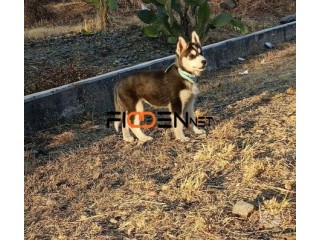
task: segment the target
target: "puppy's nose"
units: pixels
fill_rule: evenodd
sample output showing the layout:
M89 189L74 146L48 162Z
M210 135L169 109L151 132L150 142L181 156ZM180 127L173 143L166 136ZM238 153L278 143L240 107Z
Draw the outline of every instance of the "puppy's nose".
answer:
M201 63L204 65L206 65L206 60L202 60Z

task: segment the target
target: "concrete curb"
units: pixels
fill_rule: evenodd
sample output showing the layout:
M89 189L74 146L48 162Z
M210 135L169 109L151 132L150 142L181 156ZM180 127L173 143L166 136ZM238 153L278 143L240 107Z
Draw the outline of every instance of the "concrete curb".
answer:
M61 123L71 121L83 114L101 114L113 109L113 87L116 81L131 73L144 70L165 68L171 64L174 60L176 56L172 55L167 57L143 63L97 76L59 87L25 96L24 101L24 124L25 136L31 135L37 131L49 128ZM203 51L208 63L207 71L212 71L227 65L238 58L260 52L264 47L265 42L270 42L275 45L294 39L296 35L296 21L257 32L231 39L220 42L203 47Z

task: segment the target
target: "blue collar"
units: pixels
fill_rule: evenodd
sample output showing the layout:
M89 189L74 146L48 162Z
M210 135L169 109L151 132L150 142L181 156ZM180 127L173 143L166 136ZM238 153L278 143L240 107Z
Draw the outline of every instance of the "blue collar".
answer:
M196 82L196 76L185 71L180 68L178 68L178 71L180 76L188 81L193 84ZM171 67L176 63L172 63L165 71L165 74L170 68L171 70Z

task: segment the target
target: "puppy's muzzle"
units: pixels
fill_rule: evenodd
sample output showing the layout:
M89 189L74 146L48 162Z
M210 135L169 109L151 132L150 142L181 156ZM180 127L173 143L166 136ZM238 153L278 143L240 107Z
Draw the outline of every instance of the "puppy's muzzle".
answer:
M202 63L202 67L199 69L205 69L207 64L207 61L206 60L202 60L201 63Z

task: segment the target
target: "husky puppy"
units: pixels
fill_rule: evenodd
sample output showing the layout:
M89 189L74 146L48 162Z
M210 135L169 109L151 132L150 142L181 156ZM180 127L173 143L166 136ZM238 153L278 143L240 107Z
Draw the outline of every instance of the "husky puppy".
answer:
M139 112L144 112L143 102L159 108L167 107L171 113L172 125L173 127L173 113L177 114L183 119L186 117L185 113L188 112L189 118L194 118L194 101L199 92L195 79L198 76L205 70L207 62L202 53L201 43L197 34L194 30L192 33L191 42L187 44L183 37L179 37L176 49L176 60L174 64L165 71L157 71L141 72L133 74L119 81L114 88L114 96L115 110L122 113ZM145 135L140 128L130 128L126 123L126 127L122 127L123 139L130 142L135 140L130 134L130 129L140 141L145 141L152 140L152 137ZM183 134L183 124L177 120L177 126L173 128L176 139L183 141L191 140ZM192 130L197 134L205 134L204 130L198 128L192 123ZM139 115L134 115L133 120L134 125L140 125ZM117 132L118 131L120 122L113 123Z

